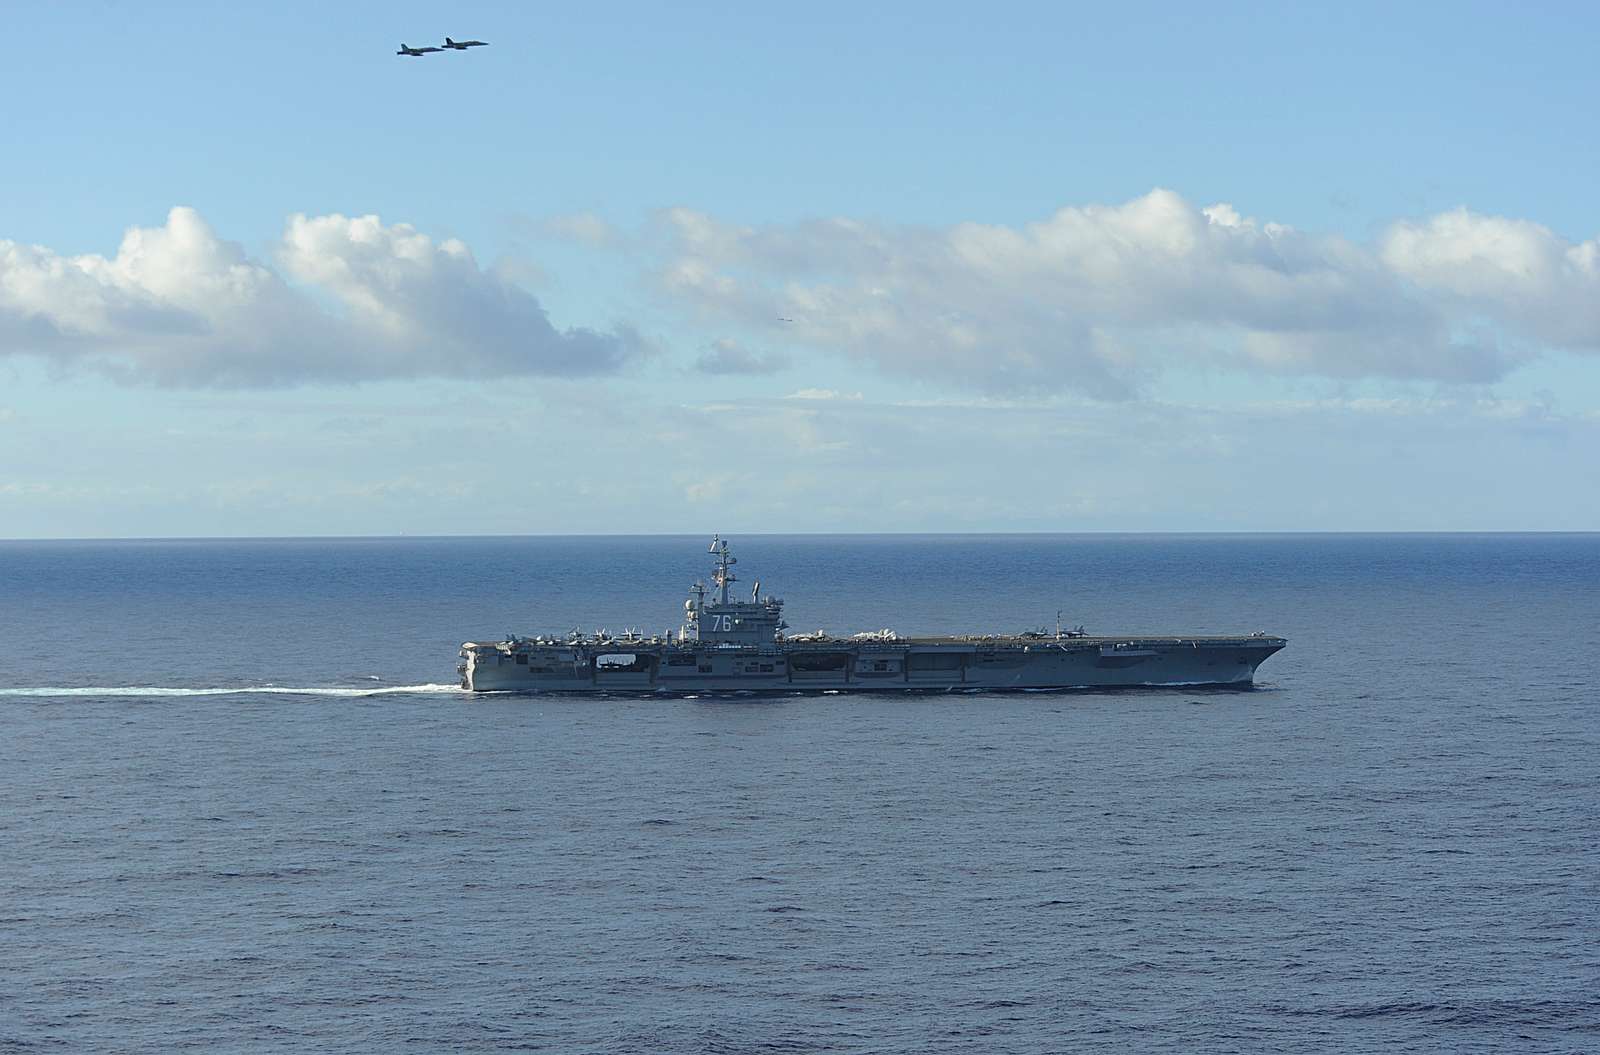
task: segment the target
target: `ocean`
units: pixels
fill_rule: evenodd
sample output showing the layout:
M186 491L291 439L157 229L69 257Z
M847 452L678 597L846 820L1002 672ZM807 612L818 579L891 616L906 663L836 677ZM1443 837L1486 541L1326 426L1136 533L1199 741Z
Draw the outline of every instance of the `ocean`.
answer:
M1276 633L1290 638L1250 690L666 700L469 697L453 688L462 640L547 630L676 626L688 585L710 573L704 537L0 542L0 1052L1236 1052L1600 1052L1600 535L736 536L741 586L784 597L794 630L1009 631L1083 623L1091 632Z

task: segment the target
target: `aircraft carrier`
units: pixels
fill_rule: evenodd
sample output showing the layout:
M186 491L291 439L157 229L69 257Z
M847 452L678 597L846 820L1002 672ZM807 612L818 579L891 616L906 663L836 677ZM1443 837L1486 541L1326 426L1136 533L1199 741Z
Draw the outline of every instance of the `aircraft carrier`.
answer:
M1259 633L1235 636L1090 635L1079 630L1014 634L906 638L886 629L841 638L819 633L786 636L782 599L764 596L757 580L748 601L729 598L735 560L726 541L715 536L710 551L716 558L711 589L697 581L685 605L685 622L675 633L649 637L636 632L521 637L463 644L459 669L462 688L473 691L554 694L713 694L732 693L1058 690L1092 688L1175 686L1252 686L1257 666L1288 643L1284 638Z

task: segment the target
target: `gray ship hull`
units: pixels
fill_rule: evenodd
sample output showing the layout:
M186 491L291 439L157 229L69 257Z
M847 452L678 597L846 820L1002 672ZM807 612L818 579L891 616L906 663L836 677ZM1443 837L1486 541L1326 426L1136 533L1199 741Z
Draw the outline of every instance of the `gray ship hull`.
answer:
M474 691L565 694L699 694L1035 690L1185 686L1249 686L1260 663L1287 644L1284 639L1260 634L1218 637L1090 636L1081 631L1004 635L904 638L887 629L840 639L823 633L784 636L783 600L762 594L759 579L747 602L730 597L734 559L727 542L715 536L709 552L717 557L711 587L695 582L684 607L686 621L675 634L647 637L631 632L616 638L603 632L464 643L459 668L463 688Z
M562 694L652 694L685 695L737 693L1051 690L1175 686L1250 686L1260 663L1287 644L1282 638L1257 635L1234 637L1086 637L1026 639L929 638L867 643L850 640L783 642L761 645L707 647L659 640L559 643L523 639L463 646L462 687L473 691Z

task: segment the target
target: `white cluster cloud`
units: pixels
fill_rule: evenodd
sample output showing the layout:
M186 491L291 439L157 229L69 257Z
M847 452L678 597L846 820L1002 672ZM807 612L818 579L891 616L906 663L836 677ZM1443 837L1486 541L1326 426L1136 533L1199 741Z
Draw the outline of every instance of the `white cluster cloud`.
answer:
M1067 388L1112 397L1129 395L1142 376L1176 364L1231 364L1286 373L1348 378L1372 376L1466 382L1495 380L1545 346L1600 349L1600 251L1595 240L1573 245L1539 225L1454 211L1418 225L1395 224L1374 247L1245 218L1225 204L1199 209L1171 191L1158 190L1121 205L1064 208L1045 220L1020 227L966 223L946 228L895 227L843 219L742 227L685 208L665 212L668 254L658 268L662 288L706 319L772 333L780 319L792 340L924 379L984 389Z
M1381 245L1382 260L1389 269L1436 297L1448 298L1451 312L1463 316L1482 311L1531 339L1562 347L1600 351L1600 239L1571 244L1544 226L1529 221L1483 216L1459 209L1432 217L1422 224L1398 223L1390 228Z
M1382 377L1453 382L1490 382L1550 348L1600 351L1600 241L1571 242L1539 224L1459 210L1391 226L1369 245L1246 218L1226 203L1200 209L1171 191L1157 190L1121 205L1069 207L1029 225L894 226L845 218L749 227L683 208L662 213L663 239L629 237L592 214L549 221L548 230L609 253L650 252L660 288L709 335L692 367L713 375L767 375L789 369L799 351L842 356L921 382L992 393L1068 389L1106 398L1127 397L1149 376L1176 366L1217 366L1340 378ZM481 267L465 244L367 217L293 215L273 252L259 260L216 234L193 209L175 208L161 227L128 229L115 256L65 254L0 239L0 352L85 361L129 380L179 386L245 387L419 376L589 375L616 371L643 349L631 330L556 329L536 297L498 269Z
M47 249L0 240L0 352L84 359L129 380L180 386L271 386L313 381L425 376L578 375L613 371L637 351L639 343L632 334L556 329L534 295L478 265L465 245L455 240L436 242L406 225L384 225L377 217L293 216L282 240L279 267L250 258L239 245L220 239L193 208L173 208L162 227L128 229L115 256L62 256Z

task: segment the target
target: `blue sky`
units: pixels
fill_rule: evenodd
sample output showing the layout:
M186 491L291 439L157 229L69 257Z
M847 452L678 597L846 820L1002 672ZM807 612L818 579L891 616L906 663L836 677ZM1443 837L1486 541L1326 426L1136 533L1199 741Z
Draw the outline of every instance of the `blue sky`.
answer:
M1600 529L1600 213L1594 205L1597 12L1590 6L1384 5L917 5L750 5L13 5L10 33L26 40L0 72L0 500L0 537L593 531ZM400 58L398 44L436 44L447 34L491 41L475 51Z

